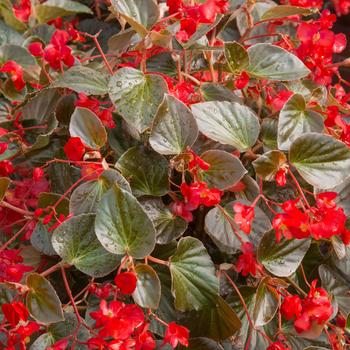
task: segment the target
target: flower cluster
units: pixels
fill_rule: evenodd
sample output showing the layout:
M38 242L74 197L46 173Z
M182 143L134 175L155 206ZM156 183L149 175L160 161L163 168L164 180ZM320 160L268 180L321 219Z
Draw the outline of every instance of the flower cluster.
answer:
M294 321L294 326L297 332L300 333L310 330L314 322L320 325L324 325L330 318L333 312L333 308L328 293L322 288L316 288L317 280L314 280L311 284L310 290L307 296L303 299L296 295L290 296L286 296L281 306L281 312L285 319Z
M283 235L287 239L295 238L299 239L311 237L317 240L322 239L329 239L333 236L339 236L346 245L350 240L350 232L346 227L346 222L347 218L343 209L338 207L335 201L337 194L333 192L325 192L316 195L316 206L303 209L298 206L299 200L294 200L286 201L282 206L283 213L275 216L273 220L273 226L275 230L278 243Z

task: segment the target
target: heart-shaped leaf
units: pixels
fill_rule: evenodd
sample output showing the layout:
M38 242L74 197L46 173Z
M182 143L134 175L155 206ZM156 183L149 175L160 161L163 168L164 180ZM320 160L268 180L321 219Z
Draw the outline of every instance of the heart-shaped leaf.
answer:
M155 270L151 266L144 264L140 264L135 267L135 272L137 276L137 282L136 289L132 295L135 302L142 307L145 308L157 309L160 301L161 293L161 286L159 278Z
M57 18L80 13L91 14L93 13L90 8L77 1L65 0L48 0L44 3L40 3L35 6L35 15L39 22L44 23Z
M319 188L331 188L341 184L350 172L350 149L343 143L330 136L316 133L309 133L301 136L292 143L289 153L289 158L291 163L305 180L312 185Z
M247 52L245 48L240 44L236 42L233 42L229 43L225 43L224 50L225 56L228 64L232 72L239 71L246 69L249 65L249 57Z
M70 198L69 206L70 212L76 215L87 213L95 213L97 205L103 196L114 184L118 184L122 188L127 191L131 191L129 184L124 177L114 170L110 169L105 171L95 180L91 180L84 183L75 189Z
M283 164L287 163L287 158L282 152L275 150L266 153L262 155L252 163L256 172L263 180L268 181L273 181L277 172Z
M170 259L170 269L172 280L172 292L175 298L175 305L177 309L181 311L196 310L212 305L218 292L218 280L215 274L215 268L211 259L202 242L195 238L191 237L186 237L181 239L178 243L177 249L174 255Z
M115 269L120 261L119 257L105 250L97 238L94 230L95 214L81 214L64 221L54 232L52 236L52 245L57 254L67 263L74 266L80 271L93 277L102 277L107 275Z
M165 205L161 199L153 198L151 199L147 198L139 201L150 218L155 226L156 232L156 242L159 244L165 244L169 243L175 239L179 238L185 231L188 225L186 221L179 216L175 216L169 208Z
M140 259L148 255L153 251L155 244L155 229L152 222L140 204L132 194L115 185L103 196L97 208L95 224L96 235L104 247L109 251L115 254L127 254Z
M26 280L26 284L30 290L27 294L26 299L26 305L31 315L34 319L40 323L44 324L48 324L58 322L64 320L61 304L56 292L50 282L39 274L35 273L32 273L27 276Z
M310 132L314 132L321 133L324 128L324 118L318 113L311 110L307 109L305 100L303 96L299 94L294 94L285 104L280 113L278 125L278 148L282 150L288 150L295 139L304 134Z
M148 150L144 147L134 147L131 148L121 156L116 164L116 166L127 179L130 179L130 184L134 195L138 197L143 195L164 196L169 190L169 183L168 179L169 165L167 159L152 150Z
M87 108L77 107L72 115L69 127L70 135L73 137L79 137L85 145L93 149L98 149L106 144L107 138L107 134L105 128L100 120L95 113L88 109Z
M222 101L211 101L192 105L192 110L197 120L199 129L203 134L212 139L223 144L227 144L235 147L241 152L245 151L255 144L259 135L260 127L259 120L255 113L249 108L234 102Z
M248 52L250 64L247 70L251 75L261 79L277 80L288 81L300 79L308 75L310 71L299 58L281 47L265 43L259 43L248 48L247 52Z
M231 187L237 183L247 172L240 160L238 158L227 152L219 150L211 150L204 152L200 157L211 166L207 171L200 171L198 175L201 179L207 183L209 187L217 188L223 190Z
M268 271L277 276L282 277L288 277L294 273L302 261L310 246L310 239L302 239L284 240L276 244L276 239L274 230L270 231L265 233L260 242L257 253L258 260Z
M111 78L108 85L109 96L111 100L115 105L117 110L126 121L136 128L139 132L143 132L150 126L159 106L163 99L164 93L167 92L167 87L166 83L162 77L158 75L149 74L145 75L140 71L132 68L121 68Z
M65 74L51 84L51 87L62 88L68 88L78 93L83 93L87 95L105 95L108 91L108 80L105 74L85 66L73 66L65 72Z
M176 98L170 95L166 94L162 103L159 108L153 123L151 134L149 141L153 149L160 154L169 155L179 154L186 149L187 146L191 147L197 139L198 133L198 127L195 119L190 109L186 105Z

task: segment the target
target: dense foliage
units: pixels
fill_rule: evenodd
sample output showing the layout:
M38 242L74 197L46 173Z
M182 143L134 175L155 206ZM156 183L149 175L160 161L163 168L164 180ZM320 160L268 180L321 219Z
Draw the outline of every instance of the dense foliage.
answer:
M331 31L337 17L349 13L350 0L334 0L333 5L320 0L260 1L246 0L85 0L79 1L63 0L0 0L0 298L0 349L87 349L142 350L186 348L194 350L257 350L347 349L350 345L350 221L350 103L349 82L342 78L342 68L350 65L350 60L340 56L346 46L346 35Z

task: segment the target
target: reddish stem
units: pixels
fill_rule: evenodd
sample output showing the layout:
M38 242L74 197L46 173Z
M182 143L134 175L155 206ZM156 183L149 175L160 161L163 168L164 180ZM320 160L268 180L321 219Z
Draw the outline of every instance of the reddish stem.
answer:
M84 34L87 36L93 39L94 42L96 47L100 54L105 64L105 65L111 76L114 74L112 69L98 41L98 36L99 36L101 32L100 30L97 34L93 35L86 33Z
M34 216L34 212L28 211L14 206L7 202L2 201L0 204L0 206L2 206L14 211L25 216Z
M63 265L61 265L61 272L63 280L65 287L66 290L72 305L73 309L75 313L79 324L81 323L81 317L78 310L76 305L70 288L69 285L66 274L65 269Z
M4 250L11 244L25 231L27 227L30 223L32 221L28 221L18 232L14 235L5 243L0 247L0 252L2 252Z
M296 178L290 169L289 167L288 172L295 184L302 198L309 209L311 209L311 207L307 199L306 198L304 193L301 187Z

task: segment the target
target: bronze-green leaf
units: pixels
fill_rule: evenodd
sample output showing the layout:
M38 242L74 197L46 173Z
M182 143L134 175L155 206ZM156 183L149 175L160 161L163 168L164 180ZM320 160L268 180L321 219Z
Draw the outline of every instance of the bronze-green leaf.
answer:
M26 284L29 289L26 299L26 305L31 315L34 319L40 323L44 324L48 324L58 322L64 320L62 308L61 303L59 299L55 290L51 284L47 279L36 273L32 273L27 276L26 280Z

